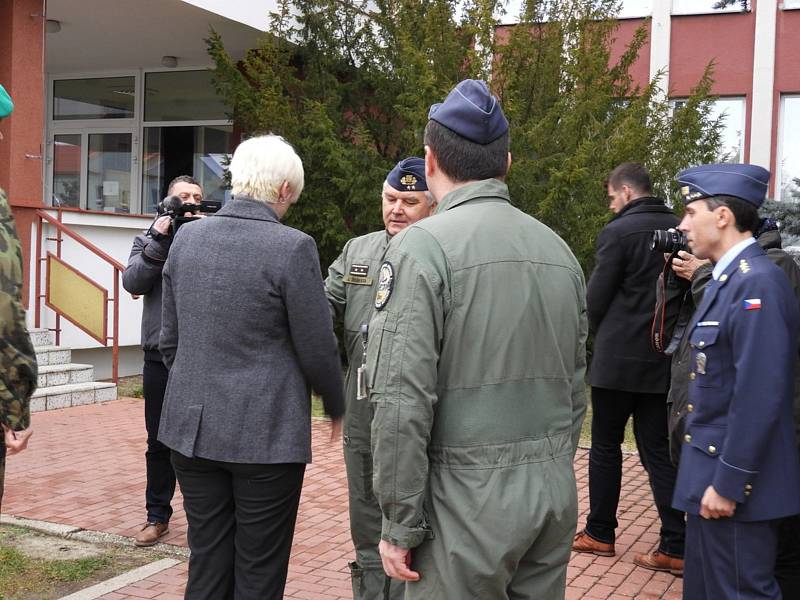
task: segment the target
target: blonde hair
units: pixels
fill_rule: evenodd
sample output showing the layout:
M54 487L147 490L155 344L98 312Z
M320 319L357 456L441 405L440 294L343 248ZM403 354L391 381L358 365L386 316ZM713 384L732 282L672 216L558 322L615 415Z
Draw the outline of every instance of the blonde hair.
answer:
M282 136L267 134L244 140L235 150L229 168L231 175L232 191L234 196L245 196L267 203L278 203L279 188L284 181L288 182L293 195L289 202L293 203L299 198L304 186L304 172L302 162L292 146Z

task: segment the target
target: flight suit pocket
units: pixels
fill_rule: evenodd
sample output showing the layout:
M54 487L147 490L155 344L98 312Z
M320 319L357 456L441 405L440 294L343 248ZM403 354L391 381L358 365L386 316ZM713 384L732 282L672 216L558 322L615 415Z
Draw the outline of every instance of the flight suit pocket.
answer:
M384 391L387 382L390 363L392 346L397 328L397 316L387 311L382 311L371 321L369 333L369 343L367 357L367 382L371 391L379 392Z
M716 346L720 332L718 325L706 327L696 327L690 336L690 344L692 349L690 366L691 370L689 377L700 387L720 387L723 379L722 375L721 362Z

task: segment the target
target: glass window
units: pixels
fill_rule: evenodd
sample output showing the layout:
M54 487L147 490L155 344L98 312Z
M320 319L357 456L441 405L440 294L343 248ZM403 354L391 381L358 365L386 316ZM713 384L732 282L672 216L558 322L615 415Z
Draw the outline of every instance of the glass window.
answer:
M88 135L88 160L87 209L92 210L126 213L130 212L131 190L132 135L128 133L102 133Z
M800 96L786 96L782 99L781 122L781 143L778 169L780 180L779 196L781 200L800 200Z
M226 107L222 100L216 93L211 81L211 72L206 69L196 71L175 71L146 73L145 78L145 121L170 121L227 120Z
M621 18L645 17L652 15L652 5L651 0L623 0L618 17Z
M135 95L135 77L120 77L58 80L54 81L53 96L53 119L58 120L113 119L125 119L134 117Z
M800 8L800 0L784 0L782 3L782 7L783 9L787 9Z
M710 14L730 12L743 12L749 9L749 2L746 2L747 8L746 10L741 0L735 0L733 3L721 8L714 8L721 0L673 0L672 10L672 14Z
M225 166L232 150L232 127L228 125L210 126L197 126L145 127L144 140L142 185L143 191L142 212L149 213L155 212L156 205L166 195L169 182L176 177L182 175L190 175L197 179L204 191L205 200L227 200L224 178Z
M53 151L53 171L52 206L79 207L80 203L81 145L81 134L71 134L69 135L55 135Z
M723 128L721 138L720 160L728 162L741 162L744 154L745 108L745 98L720 98L713 102L710 116L713 120L722 117L723 121ZM685 105L686 100L673 100L671 103L674 110L678 110Z

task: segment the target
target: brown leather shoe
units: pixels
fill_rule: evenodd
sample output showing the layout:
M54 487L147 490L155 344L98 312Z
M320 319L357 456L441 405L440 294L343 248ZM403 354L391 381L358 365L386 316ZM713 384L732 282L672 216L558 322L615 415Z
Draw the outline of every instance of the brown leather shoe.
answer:
M682 576L684 568L684 560L680 558L672 557L657 550L649 553L636 554L633 561L635 565L651 570L669 572L676 576Z
M591 537L586 531L582 531L575 536L572 547L573 551L578 552L591 553L598 556L611 557L615 556L615 551L614 544L601 542Z
M147 547L155 545L158 541L158 540L169 532L168 524L164 523L147 522L142 527L135 537L134 544L139 547Z

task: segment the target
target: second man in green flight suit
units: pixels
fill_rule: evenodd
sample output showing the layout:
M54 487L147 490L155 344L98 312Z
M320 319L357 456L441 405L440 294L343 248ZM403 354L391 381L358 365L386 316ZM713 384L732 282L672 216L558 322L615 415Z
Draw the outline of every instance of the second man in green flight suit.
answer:
M374 411L372 423L373 484L383 517L379 549L387 575L406 581L406 600L492 600L533 598L551 600L564 597L567 565L577 519L577 496L573 459L585 410L585 343L587 331L584 276L570 249L551 229L512 206L504 179L510 162L508 124L496 99L482 80L461 81L442 104L432 106L425 132L427 186L439 203L436 214L409 227L392 239L380 268L367 349L367 382Z
M343 424L344 452L348 480L351 533L356 552L356 561L350 564L354 596L355 600L399 600L403 598L404 583L385 576L378 550L381 527L381 513L372 490L372 457L370 449L370 429L372 410L366 397L358 398L357 371L363 360L364 349L361 325L369 322L373 307L378 270L389 240L403 229L430 214L435 205L427 189L423 158L410 157L399 162L385 180L382 193L382 213L385 229L349 240L340 255L329 268L329 273L325 283L328 300L337 320L343 321L344 342L349 364L345 380L346 411Z

